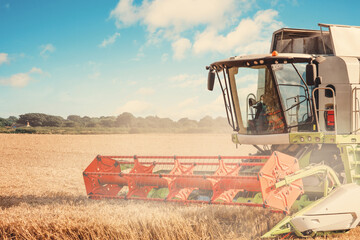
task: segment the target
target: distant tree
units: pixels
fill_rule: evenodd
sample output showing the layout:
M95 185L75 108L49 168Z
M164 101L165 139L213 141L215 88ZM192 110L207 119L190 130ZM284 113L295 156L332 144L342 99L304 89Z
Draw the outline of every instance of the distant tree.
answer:
M148 122L145 118L141 117L137 117L135 122L135 126L139 128L149 128L149 126Z
M81 121L83 126L88 127L95 127L96 123L94 123L93 119L87 116L83 116L85 117L82 117Z
M67 121L68 120L75 122L82 123L82 118L80 116L76 115L70 115L67 117Z
M18 120L18 118L14 116L11 116L6 119L12 124L17 122Z
M64 120L62 117L58 116L54 116L41 113L29 113L21 115L20 115L18 120L17 123L20 124L26 125L29 122L30 125L35 127L38 126L46 126L57 127L61 126Z
M97 127L98 124L96 122L92 121L91 121L87 123L86 126L87 127Z
M145 119L146 122L148 126L148 128L158 128L160 127L159 124L160 126L159 122L159 118L156 116L147 116Z
M63 125L64 119L62 117L58 116L47 115L46 118L45 123L44 121L43 126L55 127L59 127Z
M130 113L126 112L124 112L117 117L116 121L116 125L119 127L130 127L134 126L136 122L136 118Z
M100 126L107 127L114 127L115 125L115 120L114 120L107 118L109 119L104 118L106 119L101 119L99 123Z
M85 122L90 122L91 120L91 118L87 116L82 117L82 120L80 121L87 123Z
M208 116L203 117L201 120L200 118L199 125L201 127L210 128L214 126L214 119L213 121L212 117Z
M64 122L64 126L67 127L79 127L79 123L73 121L67 120Z
M0 127L11 126L11 123L8 119L0 118Z
M20 115L18 120L17 123L20 124L26 125L29 122L31 126L37 127L38 126L43 126L44 122L46 122L46 114L38 113L28 113L26 114Z
M78 115L69 115L66 120L59 116L48 115L41 113L27 113L19 116L19 118L12 116L6 119L4 118L0 118L0 127L11 126L14 122L25 125L29 122L31 126L35 127L40 126L58 127L62 126L69 127L97 127L99 126L108 128L109 127L125 127L131 133L165 131L162 129L171 129L178 128L182 132L206 132L211 129L211 131L218 129L218 130L223 131L228 128L227 118L222 117L218 117L215 119L209 116L204 117L198 121L186 118L182 118L175 122L169 118L160 118L156 116L140 117L136 117L132 114L128 112L124 112L116 117L114 116L91 117L87 116L82 117Z
M179 127L186 128L197 128L198 126L198 122L194 120L191 120L187 118L182 118L177 121L177 122L179 126Z
M172 120L169 118L160 118L158 119L159 127L162 128L174 128L176 125L176 123Z

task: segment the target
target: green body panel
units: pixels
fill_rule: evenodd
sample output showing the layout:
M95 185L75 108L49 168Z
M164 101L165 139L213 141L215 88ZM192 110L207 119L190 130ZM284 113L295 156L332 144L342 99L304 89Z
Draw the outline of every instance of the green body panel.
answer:
M314 144L312 143L321 144L336 144L340 151L340 155L343 163L346 177L346 182L349 183L356 182L354 183L360 184L360 135L327 135L318 132L314 133L290 133L289 135L290 139L290 143L297 144ZM306 167L306 160L299 159L301 168Z
M321 132L298 132L296 133L289 133L289 143L292 144L325 144L323 143L332 144L360 144L360 135L341 135L329 134L325 134ZM232 142L236 144L241 144L238 139L237 137L238 133L233 133L232 136Z
M311 151L310 151L305 154L299 159L298 158L299 162L299 167L302 169L306 167L310 164L310 161Z
M289 133L289 140L290 144L306 145L313 144L332 144L337 145L337 147L340 151L340 155L343 162L345 171L346 179L347 183L355 182L360 185L360 135L342 135L326 134L319 132L299 132L297 133ZM299 159L300 168L304 168L310 164L310 158L311 152L307 152L306 154ZM241 144L238 140L237 133L232 134L232 141L237 144Z
M289 136L290 144L325 144L323 143L330 144L353 144L360 143L360 135L343 135L325 134L321 132L299 132L297 133L289 133Z
M360 146L356 144L339 144L338 146L340 150L341 157L344 164L346 179L347 183L351 183L354 182L358 184L360 184Z
M299 200L296 200L292 207L290 211L293 212L297 212L302 209L306 207L312 203L314 202L308 199L310 198L306 195L302 195Z

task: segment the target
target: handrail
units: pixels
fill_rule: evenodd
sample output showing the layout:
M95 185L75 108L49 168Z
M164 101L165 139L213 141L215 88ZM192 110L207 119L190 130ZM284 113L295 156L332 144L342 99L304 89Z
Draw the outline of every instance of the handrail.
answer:
M228 94L229 94L227 87L227 85L224 87L221 81L221 79L217 70L215 68L215 72L218 79L219 84L221 88L221 90L223 97L225 107L228 123L235 131L235 127L234 120L231 107L230 102L228 102L229 98ZM226 84L226 78L224 73L224 84Z
M324 177L330 176L333 184L333 188L336 187L340 186L341 184L334 170L330 167L326 165L317 165L315 166L311 165L306 168L300 170L291 175L285 176L284 179L276 183L275 186L277 188L290 184L290 183L303 178L321 173L323 173L327 175ZM328 182L325 183L327 184L324 184L324 196L326 196L329 192L328 186ZM325 178L326 182L327 180L329 179Z

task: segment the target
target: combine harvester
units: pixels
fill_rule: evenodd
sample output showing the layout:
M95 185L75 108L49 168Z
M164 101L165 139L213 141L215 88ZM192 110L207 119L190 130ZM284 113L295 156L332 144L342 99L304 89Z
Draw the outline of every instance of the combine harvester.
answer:
M209 66L208 89L213 90L215 78L219 83L223 94L228 121L235 132L232 136L232 141L236 144L251 144L258 150L257 154L249 156L97 156L83 173L88 197L94 199L108 198L131 199L171 202L253 206L269 208L286 213L286 217L262 237L277 237L292 233L301 237L332 232L341 232L356 227L360 220L360 137L360 62L360 27L320 24L320 30L308 30L284 28L274 32L270 54L239 56L216 62Z

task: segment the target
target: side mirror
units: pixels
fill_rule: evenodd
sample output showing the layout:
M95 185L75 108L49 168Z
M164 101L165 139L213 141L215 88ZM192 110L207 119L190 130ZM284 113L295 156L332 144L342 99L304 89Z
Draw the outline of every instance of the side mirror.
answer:
M316 65L314 64L307 64L306 67L306 82L308 86L313 86L315 85L316 75L317 75L316 70Z
M315 84L318 85L322 84L322 78L323 77L319 76L317 78L316 76Z
M208 77L207 85L207 89L210 91L213 91L215 79L215 72L211 70L209 70Z

